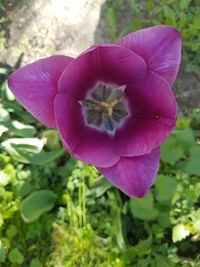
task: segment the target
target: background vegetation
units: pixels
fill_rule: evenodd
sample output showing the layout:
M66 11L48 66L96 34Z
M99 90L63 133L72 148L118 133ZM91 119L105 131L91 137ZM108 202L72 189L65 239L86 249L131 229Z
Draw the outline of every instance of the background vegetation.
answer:
M90 267L151 267L200 266L199 252L200 242L200 110L195 110L187 117L180 113L177 122L177 126L169 138L161 147L161 161L160 170L155 183L148 195L142 199L130 199L113 187L92 167L75 160L63 150L56 132L52 130L48 130L30 116L15 100L6 85L6 77L13 71L13 67L6 65L0 64L0 240L0 266L5 267L27 266L34 267L72 267L77 266ZM199 22L200 18L200 7L196 4L198 1L183 0L174 2L169 0L155 1L128 1L130 13L134 12L134 18L128 25L123 22L124 1L120 0L114 1L109 0L104 7L102 13L106 18L109 35L112 41L130 31L154 24L171 24L181 29L184 44L183 55L183 62L184 70L199 74L200 58ZM3 40L0 46L1 53L7 47ZM0 9L4 10L6 2L1 1Z

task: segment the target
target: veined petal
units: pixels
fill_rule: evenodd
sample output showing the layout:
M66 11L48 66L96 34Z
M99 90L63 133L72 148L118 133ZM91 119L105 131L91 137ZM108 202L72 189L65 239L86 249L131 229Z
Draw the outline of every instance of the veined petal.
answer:
M106 133L100 132L93 128L86 126L84 120L83 115L81 111L81 105L75 100L73 98L62 93L61 93L56 96L55 101L55 114L57 125L58 130L60 134L64 147L75 157L89 164L92 164L101 167L107 167L111 166L117 162L120 157L112 150L110 138Z
M151 153L136 157L122 157L115 165L108 168L97 168L106 178L124 193L131 197L135 197L139 198L145 196L148 192L155 179L159 166L159 159L160 157L159 148L155 148Z
M181 43L180 34L178 30L172 27L164 25L160 25L140 30L129 34L117 42L117 44L126 47L131 50L143 57L147 63L149 69L156 72L162 76L172 85L177 75L181 58Z
M136 82L143 79L146 75L146 64L144 60L133 52L126 48L116 45L102 44L104 45L94 46L84 52L70 64L70 67L65 70L62 75L59 81L59 92L64 92L71 95L76 99L81 100L84 98L90 88L91 89L97 82L101 82L109 84L123 85L131 82Z
M8 80L8 86L15 96L18 102L37 119L42 123L49 127L55 128L56 126L55 122L54 107L54 99L57 92L57 87L58 81L61 75L64 70L72 60L72 58L64 56L56 55L58 56L52 56L47 58L41 59L31 64L25 66L17 70L11 74Z
M171 89L165 79L153 72L149 72L145 79L140 83L128 85L126 89L126 96L129 102L130 116L122 127L116 131L115 139L113 139L114 145L115 152L122 156L127 157L137 156L149 153L156 147L160 145L168 136L174 127L176 122L177 110L176 100Z
M57 124L63 143L68 151L81 160L99 167L106 167L111 166L117 162L120 157L113 149L113 137L104 132L89 126L84 119L83 111L80 102L84 100L89 90L95 87L100 82L112 84L122 85L144 79L146 75L146 64L142 58L129 50L120 46L112 45L100 45L102 46L93 47L82 54L71 63L61 76L58 86L59 92L55 100L55 113Z

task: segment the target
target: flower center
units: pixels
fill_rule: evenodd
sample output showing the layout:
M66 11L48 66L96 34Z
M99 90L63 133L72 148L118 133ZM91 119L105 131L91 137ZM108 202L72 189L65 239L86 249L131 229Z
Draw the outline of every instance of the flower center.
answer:
M121 126L125 119L128 115L128 106L126 101L124 95L125 86L121 86L117 88L111 88L104 85L98 85L90 94L87 99L83 100L79 102L83 107L83 111L85 116L86 121L90 126L94 127L99 130L114 134L117 128Z

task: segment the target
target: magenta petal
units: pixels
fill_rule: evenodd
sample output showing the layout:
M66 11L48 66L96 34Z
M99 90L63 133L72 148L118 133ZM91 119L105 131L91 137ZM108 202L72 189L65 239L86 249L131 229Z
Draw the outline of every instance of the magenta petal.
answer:
M57 92L57 84L60 77L63 71L68 65L72 60L72 58L58 55L59 56L53 56L39 60L33 63L19 69L12 73L8 80L8 86L15 96L18 102L26 109L36 118L42 123L49 127L55 128L56 126L55 122L54 107L54 99Z
M114 140L114 147L117 154L126 157L139 156L151 152L153 148L159 146L168 136L172 130L174 128L177 114L177 110L176 101L171 89L165 79L153 72L149 72L146 78L140 83L128 85L126 91L126 95L129 102L129 106L131 115L122 128L117 131Z
M159 148L155 148L150 154L146 154L142 156L134 157L130 158L122 157L119 162L112 166L108 168L97 168L107 179L122 191L126 194L131 197L135 197L140 198L147 194L150 188L153 183L157 173L159 166L159 159L160 157Z
M58 130L60 133L63 144L66 149L75 157L89 164L92 164L101 167L107 167L111 166L117 162L120 157L115 153L114 153L110 144L111 143L110 138L106 133L100 132L95 129L86 126L83 117L81 110L81 105L71 97L66 95L62 93L57 95L55 99L55 114L57 125Z
M114 45L109 45L105 44L105 45L94 46L83 53L71 63L69 67L64 71L59 81L59 92L65 92L70 95L76 99L83 99L89 90L94 86L96 82L101 82L113 84L122 85L132 82L136 82L142 79L146 76L146 64L144 60L133 52L126 48L120 46Z
M96 46L86 51L73 61L66 70L62 74L58 84L59 92L55 100L55 113L57 124L63 143L68 151L76 157L81 160L99 167L109 167L116 163L120 157L113 149L113 137L109 136L106 132L102 132L88 126L85 122L79 101L84 99L89 90L95 86L98 81L114 84L122 85L144 79L147 73L146 70L146 64L142 58L129 50L120 46L112 45L102 45L100 46Z
M160 25L161 26L156 26L145 29L140 30L127 35L117 42L117 44L121 45L128 48L138 54L145 59L150 70L154 71L161 75L168 81L170 85L172 85L176 77L179 67L181 56L181 43L180 34L178 30L170 26Z

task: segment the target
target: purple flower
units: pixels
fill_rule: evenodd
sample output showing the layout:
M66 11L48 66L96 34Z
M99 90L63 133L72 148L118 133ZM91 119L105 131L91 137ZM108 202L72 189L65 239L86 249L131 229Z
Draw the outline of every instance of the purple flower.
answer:
M111 182L130 197L142 197L147 193L153 182L157 173L159 165L159 146L168 136L175 125L177 111L175 98L172 92L171 87L177 75L181 57L181 42L179 32L174 28L167 26L161 25L134 32L124 37L115 44L104 44L93 46L74 59L66 56L53 56L39 60L15 71L9 78L8 83L17 100L36 118L42 123L49 127L54 128L59 132L62 142L67 151L80 160L93 165Z

